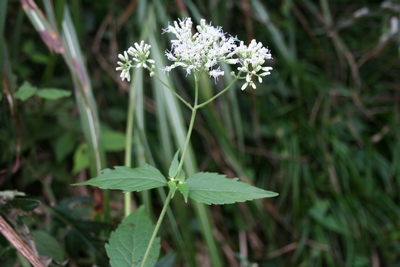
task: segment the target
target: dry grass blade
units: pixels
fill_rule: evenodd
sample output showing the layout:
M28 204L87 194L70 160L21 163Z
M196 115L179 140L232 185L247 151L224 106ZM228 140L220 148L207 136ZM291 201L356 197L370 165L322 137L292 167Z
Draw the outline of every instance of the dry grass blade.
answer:
M50 49L62 54L70 70L74 83L74 91L76 100L81 117L82 127L85 137L88 142L90 151L89 153L91 161L91 173L93 177L99 175L104 164L105 155L102 144L100 127L96 104L94 100L88 75L83 63L82 57L70 15L67 7L65 7L64 16L64 20L62 24L63 33L61 37L44 16L33 0L26 1L21 0L22 6L41 37ZM105 210L108 215L108 199L104 202L103 191L99 189L94 189L96 202L95 207L98 212ZM51 5L49 2L45 2L48 11L52 13Z
M25 12L29 18L44 42L50 50L60 54L65 52L65 48L57 31L56 31L45 17L42 12L37 6L33 0L21 0L21 4Z
M19 236L8 224L3 218L4 217L0 216L0 231L15 248L35 267L45 267L44 263L39 259L38 255L33 252L33 251Z

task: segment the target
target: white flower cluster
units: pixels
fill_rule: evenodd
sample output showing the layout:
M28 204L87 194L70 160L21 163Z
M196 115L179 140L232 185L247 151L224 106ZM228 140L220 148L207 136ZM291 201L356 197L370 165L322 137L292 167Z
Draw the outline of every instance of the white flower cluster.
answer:
M220 67L215 68L219 62L226 62L231 64L235 64L240 60L232 58L235 53L236 45L235 43L236 39L232 37L226 37L220 26L216 28L206 24L205 20L203 18L197 28L197 32L192 36L192 22L190 18L186 18L178 23L179 22L174 21L174 26L170 25L163 31L173 33L177 39L172 41L171 51L166 51L166 55L168 59L174 62L171 66L167 66L163 70L168 72L177 67L180 66L186 69L187 74L191 74L191 70L198 72L207 71L210 75L216 79L220 76L224 75L224 71L220 70Z
M239 46L236 45L237 39L231 36L227 37L220 27L215 27L206 24L204 19L200 20L200 25L196 26L197 32L192 36L192 22L190 18L186 18L183 20L175 21L174 26L170 25L163 31L173 33L177 39L172 41L171 51L166 51L166 55L168 59L174 62L171 66L167 66L163 70L168 72L179 66L183 67L189 75L192 70L200 72L204 70L215 79L225 74L219 67L215 67L221 62L225 62L233 65L239 63L241 66L237 69L246 74L246 83L242 86L242 90L249 86L257 88L253 81L253 76L257 77L259 82L262 83L262 77L270 74L271 67L262 67L266 60L272 58L270 52L267 48L263 47L262 43L258 43L253 39L248 47L241 40Z
M171 51L166 50L166 55L169 60L175 62L171 65L163 68L163 72L168 72L177 67L181 67L185 69L187 74L198 73L205 71L212 77L217 80L219 76L223 76L224 73L218 64L222 62L233 65L239 64L238 70L246 75L245 77L238 77L247 81L241 88L243 90L249 86L256 88L252 78L257 77L260 84L263 77L270 74L271 67L262 67L266 60L272 58L270 52L267 48L263 47L262 43L252 40L249 46L244 45L243 41L239 41L236 37L228 36L223 32L221 27L215 27L208 25L204 19L200 20L200 25L196 26L197 32L192 35L192 22L190 17L174 22L173 26L169 25L163 32L175 34L176 39L172 40ZM152 73L154 66L149 67L146 63L154 64L154 60L148 59L150 46L142 42L139 46L136 42L135 45L136 49L132 47L123 55L119 54L119 59L123 62L118 62L117 71L121 70L121 78L130 81L130 76L129 69L134 66L128 56L129 53L133 58L132 60L137 63L136 67L143 67L149 69Z
M263 68L263 65L266 59L270 59L272 58L269 50L264 47L261 42L258 43L253 39L248 47L241 41L239 46L236 51L237 55L240 60L241 67L238 67L238 70L246 73L246 83L240 88L243 90L248 86L252 86L255 90L256 86L253 81L253 76L258 77L258 82L262 84L262 77L270 74L270 72L273 68L268 66Z
M124 55L120 54L118 56L121 61L116 62L120 66L116 68L116 72L121 70L121 74L120 76L122 80L127 79L127 81L130 81L130 68L133 67L140 68L138 67L143 67L150 70L152 72L154 68L154 60L148 58L150 54L150 50L151 46L141 41L140 46L138 43L134 43L135 48L131 47L126 51L124 51ZM132 61L129 57L128 54L132 56ZM147 63L151 64L150 68ZM133 62L137 63L135 66Z

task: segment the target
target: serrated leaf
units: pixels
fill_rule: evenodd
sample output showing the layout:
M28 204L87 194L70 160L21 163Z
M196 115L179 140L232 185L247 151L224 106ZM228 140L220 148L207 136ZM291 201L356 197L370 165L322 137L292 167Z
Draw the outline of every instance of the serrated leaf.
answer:
M117 231L112 232L108 244L104 245L112 267L124 267L131 266L129 267L141 266L142 261L153 232L155 228L150 219L146 214L143 205L134 212L123 220L116 230ZM155 265L159 256L160 248L160 237L156 238L150 251L150 253L144 266L147 267L151 267Z
M141 191L155 188L168 185L165 178L159 170L149 165L144 166L136 168L131 168L124 166L115 166L114 169L107 169L103 170L101 175L84 182L78 183L72 185L88 185L97 186L103 189L117 189L125 191Z
M173 198L175 194L177 187L175 182L173 181L168 181L168 186L172 194L171 198Z
M14 97L21 100L21 101L25 101L26 100L35 94L37 90L37 88L31 85L29 82L25 81L19 88L17 92L14 95Z
M273 197L278 195L277 193L265 190L252 186L249 184L237 181L237 179L229 179L224 175L216 173L200 172L189 177L186 182L189 188L189 197L199 202L207 204L229 204L237 202L242 202L262 198Z
M171 165L169 169L169 174L168 174L170 178L175 178L175 177L177 174L178 170L179 162L178 158L180 150L178 150L175 154L171 163Z
M187 203L187 201L189 193L189 188L187 184L185 183L178 183L178 188L180 192L181 192L184 197L185 203Z
M71 91L53 88L49 88L47 89L42 89L37 91L35 94L44 99L53 100L54 100L65 97L69 97L70 96L72 92Z

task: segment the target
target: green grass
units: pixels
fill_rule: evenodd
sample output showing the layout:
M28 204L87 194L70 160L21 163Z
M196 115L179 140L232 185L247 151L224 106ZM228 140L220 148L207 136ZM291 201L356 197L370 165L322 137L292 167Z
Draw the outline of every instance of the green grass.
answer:
M4 1L0 14L0 32L4 33L1 54L2 77L0 107L0 190L21 190L43 202L42 213L35 213L28 225L31 229L46 229L64 246L70 261L82 266L93 264L104 256L102 247L110 229L97 220L89 227L88 219L92 218L91 209L83 209L83 195L88 193L86 188L75 190L69 184L92 177L101 168L124 164L124 151L103 151L100 129L109 128L124 134L129 86L121 82L115 69L118 54L143 37L153 46L152 56L159 62L169 44L168 35L161 35L161 29L183 14L191 16L195 24L203 17L243 40L257 39L272 50L274 70L256 90L233 88L221 98L199 112L194 130L192 146L184 168L190 174L198 170L216 171L250 182L259 187L281 193L277 198L236 205L206 207L195 203L184 204L181 198L174 198L161 232L163 256L173 251L177 252L177 265L200 266L211 261L213 266L239 266L240 258L266 266L378 266L397 266L400 260L397 253L400 247L400 213L398 192L400 188L399 145L399 33L390 33L390 19L399 15L395 9L364 1L350 5L345 1L254 1L167 1L109 2L55 1L54 19L48 1L36 2L53 27L65 19L70 31L58 27L58 33L75 40L63 56L49 51L18 1ZM144 74L138 77L133 85L137 88L132 151L132 167L150 163L166 172L176 149L182 146L190 114L167 90ZM23 102L11 98L25 79L40 88L53 87L71 90L75 96L54 102L33 98ZM133 204L150 203L148 212L157 218L166 192L160 191L133 196ZM164 78L190 101L193 94L183 72L176 72ZM79 155L93 159L78 175L72 175L78 144L89 143L88 154ZM122 217L120 193L110 192L110 222L117 223ZM203 99L228 84L231 78L227 76L216 84L205 76L201 95ZM0 240L0 259L16 259L15 252L5 240ZM82 235L82 229L90 229L95 224L98 238ZM368 6L369 12L360 17L354 17L355 11ZM76 246L77 239L92 244L86 247ZM81 77L73 59L85 74ZM97 126L90 128L90 120Z

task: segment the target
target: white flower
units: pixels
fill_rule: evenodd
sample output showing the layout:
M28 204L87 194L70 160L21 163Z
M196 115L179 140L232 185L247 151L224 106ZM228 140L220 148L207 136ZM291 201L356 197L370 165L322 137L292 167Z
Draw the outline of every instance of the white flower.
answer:
M177 39L171 41L171 50L165 52L168 59L174 62L173 64L164 68L163 71L168 72L179 66L185 69L188 75L193 71L199 73L206 71L209 75L215 79L225 74L218 65L221 62L226 62L230 64L238 62L238 60L232 58L235 53L233 53L237 47L235 43L236 38L226 36L221 27L214 27L207 24L203 18L200 22L200 25L196 25L197 32L192 34L192 23L191 18L185 18L185 19L174 22L174 26L170 25L163 31L165 32L174 34Z
M238 70L245 74L246 83L242 86L242 90L249 86L257 88L253 81L254 76L258 78L258 82L262 83L262 77L270 74L271 67L262 67L266 60L271 58L270 51L261 44L263 43L258 43L253 39L247 47L241 40L239 46L235 45L238 41L236 37L228 36L223 32L221 27L214 27L206 23L204 19L200 20L200 25L196 26L197 32L192 35L192 22L190 17L185 19L173 22L174 26L170 25L163 32L175 34L176 39L171 41L171 50L166 50L166 55L169 60L174 62L173 64L164 68L163 72L169 72L173 69L180 66L185 69L187 74L191 74L193 71L199 73L206 71L212 77L217 80L219 76L223 76L225 72L220 70L219 63L223 62L233 65L239 63Z
M141 44L134 43L135 48L131 47L126 51L124 51L124 55L120 54L118 56L121 61L116 62L120 66L116 68L116 71L121 71L120 76L122 80L127 79L127 81L130 81L130 68L135 67L137 68L142 67L148 69L152 72L154 68L154 60L148 58L150 54L150 50L151 46L141 41ZM132 58L133 59L129 59L128 53ZM147 65L151 63L151 66Z
M224 75L224 71L220 70L220 67L217 68L219 69L215 69L210 71L209 72L210 77L214 77L215 81L216 79L217 81L219 76L223 76Z
M265 61L272 58L270 52L267 48L263 47L262 43L252 40L248 46L244 45L244 42L224 33L221 27L214 27L209 24L203 19L200 21L200 25L196 26L197 32L193 34L192 29L193 24L191 18L185 18L182 20L174 21L173 25L170 25L162 31L165 33L172 33L176 38L171 41L171 49L165 52L166 58L174 63L172 65L164 67L162 70L167 73L176 68L181 67L186 70L187 75L194 73L198 75L205 72L216 80L224 74L219 65L222 62L233 65L238 64L239 76L234 75L236 78L245 79L245 84L240 88L243 90L249 86L256 88L256 84L252 81L257 77L258 82L262 84L262 77L269 75L272 68L268 66L264 67ZM136 43L122 54L118 55L120 61L116 62L119 66L115 70L121 71L120 78L130 80L130 68L135 67L137 68L142 67L150 70L150 75L154 75L154 60L149 59L150 51L151 46L141 41L140 44Z
M130 80L130 73L129 71L131 66L131 60L130 60L126 51L124 51L124 55L120 54L118 56L121 61L119 61L116 63L120 66L116 68L116 71L121 71L120 78L121 76L122 81L124 81L124 79Z
M237 69L246 74L246 83L240 88L243 90L249 86L256 88L256 86L253 81L253 76L257 77L259 83L262 83L262 77L270 74L270 70L272 70L272 67L265 67L261 66L265 63L265 60L272 58L269 50L263 46L261 42L257 43L253 38L249 46L244 45L242 41L236 51L239 60L239 64L242 65Z

